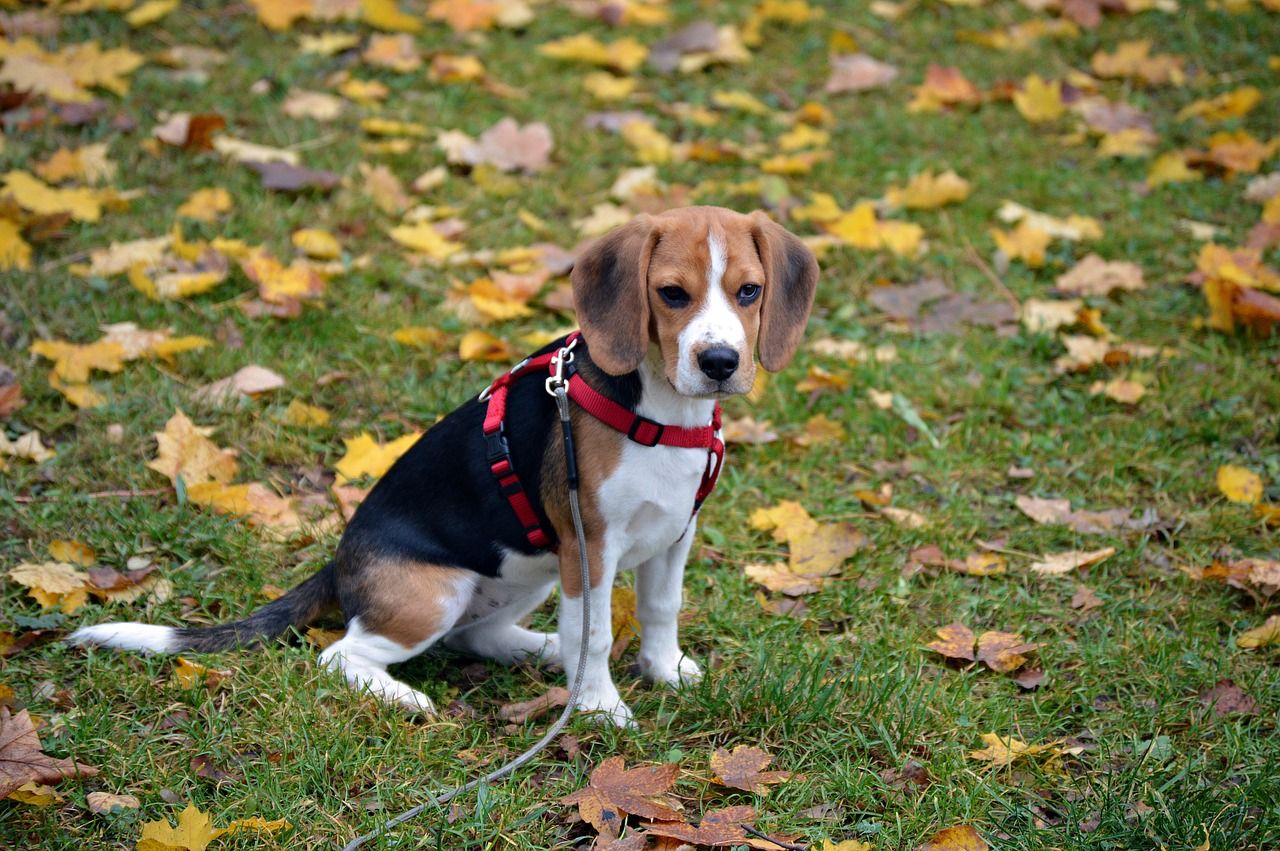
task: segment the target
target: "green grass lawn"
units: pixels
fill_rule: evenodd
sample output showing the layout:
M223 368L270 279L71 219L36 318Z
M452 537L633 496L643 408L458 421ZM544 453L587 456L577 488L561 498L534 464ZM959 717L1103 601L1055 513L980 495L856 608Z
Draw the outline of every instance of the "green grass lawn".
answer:
M806 175L762 175L759 158L661 163L658 176L697 203L788 209L826 191L846 210L927 168L958 171L974 188L961 204L891 216L923 226L928 244L917 257L838 246L827 249L809 336L895 345L896 360L854 364L807 349L753 401L733 399L726 412L772 422L781 440L730 447L727 472L706 507L686 582L683 643L708 672L701 684L675 694L642 684L629 649L613 667L639 728L621 732L574 719L575 748L554 746L512 780L461 800L452 817L427 813L375 847L514 849L585 847L592 832L561 803L606 756L683 766L675 791L692 818L721 805L754 804L759 828L810 844L859 838L877 849L914 849L943 827L966 822L997 848L1260 849L1280 847L1280 666L1275 646L1242 651L1234 640L1276 612L1275 604L1188 574L1217 561L1277 555L1277 535L1214 485L1221 464L1252 468L1280 502L1279 345L1207 329L1204 297L1186 282L1202 246L1178 221L1214 224L1219 245L1242 245L1262 208L1242 198L1249 174L1144 188L1151 158L1101 159L1074 114L1032 125L1005 99L928 114L905 109L929 62L956 66L985 93L1035 73L1050 80L1089 70L1092 54L1141 37L1187 63L1184 87L1100 80L1100 92L1152 117L1155 153L1206 146L1212 132L1244 129L1263 142L1279 135L1280 15L1255 3L1237 11L1182 0L1179 11L1105 16L1098 28L1004 52L956 37L1048 17L1006 0L971 8L915 2L894 22L855 2L814 2L826 15L802 24L767 23L749 62L666 76L642 67L636 93L612 106L597 103L580 86L588 67L539 56L536 46L578 32L651 44L695 19L743 26L753 4L671 2L671 24L609 26L548 2L525 27L461 35L431 21L414 38L422 53L474 54L515 96L364 65L355 52L329 57L299 52L298 35L338 30L368 37L367 24L300 20L286 33L266 30L248 7L201 0L137 30L109 10L66 16L46 48L94 39L152 56L173 45L214 46L231 57L200 83L148 61L100 118L77 128L40 115L42 98L4 114L4 169L29 169L61 148L105 142L120 171L110 185L138 196L94 223L65 223L35 244L31 270L0 271L0 361L17 372L27 403L2 426L10 439L38 429L57 456L41 464L11 458L0 476L0 567L47 560L52 539L78 539L119 570L134 556L149 558L174 590L161 604L91 602L69 616L43 611L18 583L0 579L0 631L43 636L0 660L0 680L41 722L44 749L100 768L98 777L58 785L66 800L46 807L0 800L0 848L133 848L143 825L194 803L221 825L240 817L288 818L292 832L222 838L214 848L335 847L424 798L517 754L541 734L548 717L508 730L496 710L563 683L563 675L430 652L398 673L454 713L440 720L413 719L347 689L301 640L198 659L231 674L215 690L174 685L174 660L66 648L57 638L76 626L119 619L208 623L239 617L324 564L338 540L335 526L285 541L181 499L146 463L175 407L239 452L240 481L266 482L282 495L324 494L346 439L367 430L384 441L424 427L480 389L504 364L460 361L456 342L469 327L445 301L453 278L466 283L485 271L411 263L385 232L399 222L369 199L358 163L385 164L406 184L446 158L429 139L400 154L363 151L359 119L375 115L479 134L505 115L548 124L556 140L550 169L494 187L459 170L414 202L455 208L469 251L581 241L576 226L637 156L622 137L582 126L592 111L641 109L673 140L731 140L773 156L782 113L812 100L831 110L829 157ZM237 237L288 259L294 229L325 227L368 264L330 278L325 296L291 320L247 316L238 305L254 288L237 267L213 291L178 301L152 302L121 278L84 278L69 267L91 249L170 231L178 205L198 188L228 189L235 207L211 225L183 221L186 238ZM1125 367L1058 374L1056 336L976 325L918 334L888 320L866 297L876 287L934 277L981 302L1048 298L1056 278L1089 252L1142 266L1146 290L1088 300L1118 339L1166 350ZM820 521L851 521L870 541L797 613L766 611L742 565L784 559L786 549L747 523L754 510L795 499ZM105 404L80 411L47 384L49 364L28 351L39 338L91 342L108 322L215 337L213 346L91 377ZM331 195L267 193L254 172L221 156L145 142L165 111L219 112L237 138L300 150L304 164L343 176ZM1005 198L1051 214L1095 216L1105 233L1093 242L1052 241L1044 268L996 262L990 229ZM949 622L1021 634L1046 678L1034 691L980 665L951 666L923 646ZM1034 522L1014 507L1017 495L1069 498L1074 508L1154 510L1160 521L1143 530L1087 534ZM285 117L279 105L290 88L330 91L340 70L390 88L382 105L350 105L335 123ZM712 784L709 753L741 743L762 747L795 776L761 797ZM860 94L824 94L833 33L901 71L889 87ZM236 407L195 400L193 390L251 363L280 372L287 386ZM982 540L1009 552L1007 573L986 577L908 565L910 551L932 543L953 559L976 553ZM1263 102L1246 116L1215 124L1174 118L1187 103L1250 84ZM1060 760L1036 755L999 769L970 756L990 733L1074 750ZM731 89L753 93L771 114L724 110L705 128L671 110ZM1032 573L1027 555L1115 547L1103 563L1058 577ZM535 303L534 315L484 327L522 351L522 336L572 324ZM1200 696L1226 678L1257 701L1254 714L1217 715ZM894 505L925 517L919 528L892 523L854 493L888 484ZM1132 407L1089 392L1093 382L1137 374L1148 393ZM803 448L790 439L817 413L843 425L844 439ZM872 403L867 389L900 393L940 442ZM326 426L285 427L278 418L295 397L333 413ZM424 351L390 341L401 325L440 327L448 344ZM142 808L94 816L84 799L94 789L137 796ZM849 389L812 395L795 387L815 365L847 377ZM1070 605L1081 584L1102 600L1087 613ZM787 222L802 236L821 232L812 222ZM228 774L210 778L195 756ZM554 624L551 603L534 620Z

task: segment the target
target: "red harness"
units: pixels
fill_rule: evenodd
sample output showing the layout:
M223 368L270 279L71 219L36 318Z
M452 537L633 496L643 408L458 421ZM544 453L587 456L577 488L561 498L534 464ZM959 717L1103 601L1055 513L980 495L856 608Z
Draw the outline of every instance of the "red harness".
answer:
M563 375L568 385L568 396L588 414L639 444L650 447L658 445L708 450L707 465L695 496L694 515L714 488L723 463L724 445L717 435L722 419L721 406L716 403L710 425L696 428L666 425L636 414L593 389L573 368L571 358L560 364L561 353L568 353L580 336L580 332L573 332L566 340L564 347L521 362L493 382L479 397L488 403L483 427L488 463L501 491L523 528L530 544L540 549L556 549L553 534L542 525L512 463L504 425L508 392L513 382L534 372L545 371L553 377Z

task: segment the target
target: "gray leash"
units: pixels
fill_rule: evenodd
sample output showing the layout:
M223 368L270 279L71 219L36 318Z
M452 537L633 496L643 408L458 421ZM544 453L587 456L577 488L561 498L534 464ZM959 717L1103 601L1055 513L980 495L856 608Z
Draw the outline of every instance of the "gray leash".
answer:
M342 851L352 851L397 826L415 817L431 806L443 806L460 795L507 776L528 763L554 740L564 728L573 712L579 696L587 662L590 615L589 597L590 577L586 543L578 496L578 478L566 386L563 376L564 364L572 359L572 353L562 348L557 364L556 374L546 380L546 390L555 397L563 436L569 501L578 548L582 601L582 617L581 640L577 669L566 705L558 718L538 741L520 755L488 774L447 791L396 816L374 830L354 839L343 847Z

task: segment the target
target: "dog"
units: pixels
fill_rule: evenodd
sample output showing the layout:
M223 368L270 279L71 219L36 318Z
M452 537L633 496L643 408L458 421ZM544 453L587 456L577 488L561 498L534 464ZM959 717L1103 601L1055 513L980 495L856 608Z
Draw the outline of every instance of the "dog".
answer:
M184 628L121 622L79 628L68 642L162 653L223 650L275 637L339 607L346 621L346 634L323 651L320 662L341 672L350 685L415 711L434 712L430 698L388 673L387 666L408 660L435 644L509 664L524 661L563 666L574 679L585 603L591 608L587 661L576 708L625 727L634 721L609 672L611 589L617 572L634 569L641 671L649 680L674 687L698 681L702 670L682 651L677 632L684 568L692 541L698 504L714 483L720 464L719 401L751 390L758 361L767 372L783 369L798 349L813 302L819 270L809 247L762 212L743 214L719 207L690 207L637 218L587 245L570 274L580 332L537 353L533 378L520 366L430 428L380 479L348 524L333 560L289 592L236 622L210 627ZM567 468L555 405L544 384L549 371L571 358L576 388L571 416L590 581L584 590L567 491ZM533 632L519 623L548 597L558 577L561 589L558 634Z

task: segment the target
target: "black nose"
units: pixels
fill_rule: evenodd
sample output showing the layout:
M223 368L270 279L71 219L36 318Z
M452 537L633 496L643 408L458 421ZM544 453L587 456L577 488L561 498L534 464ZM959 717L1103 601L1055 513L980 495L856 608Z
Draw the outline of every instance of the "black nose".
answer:
M734 349L726 347L714 347L701 352L697 358L699 368L711 379L718 382L728 379L736 370L739 364L739 355Z

